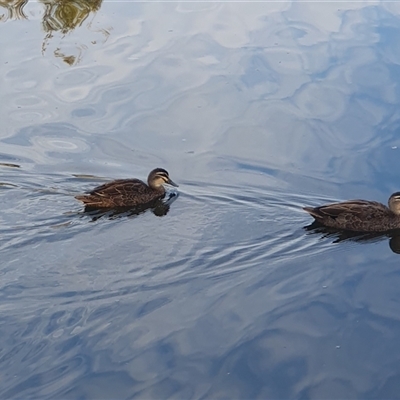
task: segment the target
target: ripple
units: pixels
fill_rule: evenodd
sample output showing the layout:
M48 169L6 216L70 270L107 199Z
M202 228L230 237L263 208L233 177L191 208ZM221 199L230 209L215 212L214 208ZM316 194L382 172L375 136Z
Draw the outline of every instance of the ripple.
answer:
M95 115L96 114L96 110L92 108L79 108L75 109L71 112L71 116L79 118L91 117Z
M72 86L78 86L92 84L99 78L98 71L100 70L97 68L93 69L87 68L81 68L77 69L62 71L58 74L55 83L55 87L65 87L69 88Z
M29 3L28 21L9 21L1 27L10 32L1 36L2 104L0 250L0 331L1 398L298 398L329 397L388 398L396 377L400 302L398 256L389 249L386 237L364 243L303 229L312 220L300 207L331 200L314 194L323 192L337 200L351 193L379 195L397 182L398 158L390 147L397 145L399 128L397 104L398 13L387 11L395 5L340 4L292 2L256 3L164 3L159 6L119 2L106 4L90 23L90 32L75 19L75 31L65 36L53 25L55 36L44 41L38 28L43 3ZM105 180L98 176L145 176L154 165L165 166L179 182L181 195L163 218L148 212L133 217L129 213L93 219L73 197ZM105 24L113 26L107 42L97 41Z
M48 106L48 101L43 97L38 96L38 95L33 94L25 95L20 95L19 96L14 98L13 101L16 106L26 107L37 106L44 107Z
M304 55L303 53L292 48L288 49L280 49L271 49L267 50L265 56L268 62L272 69L281 73L288 73L297 74L297 71L301 70L304 63Z
M90 87L86 86L88 87L71 88L65 89L61 91L58 92L58 95L59 99L63 101L72 103L81 101L85 99L89 96L91 91Z
M343 116L347 106L347 104L345 93L337 89L321 84L312 83L304 86L295 96L294 101L301 111L311 117L326 121L334 121Z
M31 111L19 110L17 111L13 111L9 113L9 117L14 121L25 122L33 123L33 124L51 119L52 115L50 112L36 111Z
M45 151L56 151L80 153L87 151L89 148L88 144L82 140L77 138L63 138L51 137L48 136L44 137L36 137L31 139L32 145L37 146Z

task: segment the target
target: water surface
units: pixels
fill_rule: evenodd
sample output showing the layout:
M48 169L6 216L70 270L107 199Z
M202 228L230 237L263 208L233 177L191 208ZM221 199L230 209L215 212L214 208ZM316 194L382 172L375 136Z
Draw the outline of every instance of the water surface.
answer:
M0 2L0 72L2 76L0 150L0 277L0 398L105 398L224 398L347 399L398 398L399 388L399 260L393 240L385 235L362 240L303 229L313 221L300 207L356 197L386 202L391 193L399 190L399 79L400 49L398 45L400 8L397 3L375 2L170 3L39 1ZM110 179L132 177L144 179L152 168L163 167L180 186L180 194L163 217L153 213L108 215L98 218L86 213L73 197Z

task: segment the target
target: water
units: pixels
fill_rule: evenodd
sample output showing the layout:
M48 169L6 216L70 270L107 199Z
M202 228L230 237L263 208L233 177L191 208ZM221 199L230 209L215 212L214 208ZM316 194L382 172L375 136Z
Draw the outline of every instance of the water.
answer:
M0 2L0 71L2 76L0 150L0 359L0 398L82 399L87 398L220 398L351 399L398 398L399 389L399 274L396 237L347 238L334 233L303 229L313 221L300 207L356 197L386 202L391 193L398 190L399 150L399 4L380 1L334 2L208 3L47 2ZM91 215L73 197L110 179L132 177L144 179L155 166L167 169L181 191L164 216L156 213Z

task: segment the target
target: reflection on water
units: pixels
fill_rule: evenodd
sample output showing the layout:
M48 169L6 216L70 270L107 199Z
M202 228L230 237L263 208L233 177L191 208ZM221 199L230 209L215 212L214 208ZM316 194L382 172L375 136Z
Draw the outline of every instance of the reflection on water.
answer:
M42 22L43 30L48 33L46 37L48 38L52 36L54 32L58 31L65 35L66 34L78 27L87 19L90 13L98 11L103 0L41 0L39 1L45 5L45 10Z
M301 207L349 197L353 194L386 202L386 193L397 190L400 163L399 2L291 2L103 2L96 12L83 2L37 3L30 1L19 11L30 19L0 24L0 69L4 79L0 93L0 176L0 398L151 398L280 398L300 399L398 398L400 369L400 277L398 257L388 247L397 252L397 236L344 238L342 234L302 229L309 219ZM163 165L175 175L182 195L170 208L88 214L74 196L88 189L88 181L145 176L154 165ZM96 26L114 26L113 35L105 44L93 45ZM72 64L79 60L79 48L86 50L76 69L54 60L53 50ZM50 33L45 56L39 54L43 36ZM48 32L39 26L46 13Z
M27 19L27 17L25 13L24 12L24 7L28 2L30 0L0 0L0 7L4 8L5 9L7 13L2 15L0 19L0 20L5 21L9 19Z
M42 19L42 27L46 35L42 44L42 51L45 53L50 41L54 38L55 33L59 33L64 36L81 26L88 17L99 10L103 0L40 0L40 3L44 5L44 11ZM16 19L28 19L24 9L29 0L0 0L0 7L7 9L7 14L3 14L0 20L6 21ZM61 48L55 48L54 53L55 57L61 58L67 65L73 65L79 62L81 57L82 50L86 47L82 45L75 48L78 52L76 55L72 54L67 55ZM106 38L109 34L108 30L101 30Z
M84 21L88 18L90 14L99 10L103 0L41 0L39 1L45 5L45 10L42 21L43 30L47 33L42 46L43 53L45 52L49 42L54 36L55 32L59 32L63 35L66 35L78 27L82 25ZM77 55L66 55L59 47L54 51L54 55L60 58L66 63L70 65L76 64L80 61L82 50L81 46Z
M20 165L15 164L11 163L0 163L0 167L1 166L13 168L20 168Z
M352 241L362 243L372 243L389 238L389 248L395 253L400 254L400 230L395 230L388 232L359 232L340 230L324 226L315 220L313 223L303 227L310 234L315 234L319 235L323 238L327 238L331 239L333 243L339 243L345 241Z

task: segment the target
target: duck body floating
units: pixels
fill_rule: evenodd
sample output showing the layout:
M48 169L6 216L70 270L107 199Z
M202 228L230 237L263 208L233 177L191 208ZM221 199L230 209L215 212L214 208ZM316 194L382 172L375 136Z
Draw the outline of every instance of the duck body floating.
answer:
M120 179L109 182L97 187L85 195L79 195L74 198L83 202L87 208L92 208L96 209L103 208L137 207L149 204L164 198L166 192L164 186L165 184L177 187L179 186L171 180L167 171L161 168L156 168L150 172L146 183L138 179Z
M362 200L352 200L324 205L317 207L304 207L303 209L307 212L319 223L325 226L343 230L362 232L383 232L398 229L400 229L400 192L396 192L390 196L388 203L388 207L378 202Z

